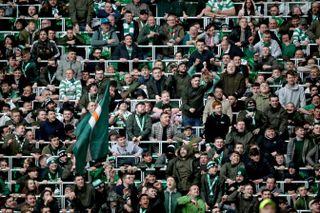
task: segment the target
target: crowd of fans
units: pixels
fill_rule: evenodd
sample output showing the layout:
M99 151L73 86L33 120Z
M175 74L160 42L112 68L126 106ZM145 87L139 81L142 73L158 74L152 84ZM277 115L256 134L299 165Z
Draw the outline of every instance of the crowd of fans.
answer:
M180 0L122 0L118 1L64 0L39 1L35 0L0 0L0 131L1 135L0 164L0 212L97 212L182 213L223 212L236 213L309 211L313 213L320 212L320 97L319 93L320 73L318 62L320 51L320 5L316 2L288 6L286 2L265 3L260 1L202 0L196 2ZM106 90L109 90L109 129L100 129L109 132L109 156L88 162L83 175L76 172L73 146L76 141L75 128L85 115L94 111Z

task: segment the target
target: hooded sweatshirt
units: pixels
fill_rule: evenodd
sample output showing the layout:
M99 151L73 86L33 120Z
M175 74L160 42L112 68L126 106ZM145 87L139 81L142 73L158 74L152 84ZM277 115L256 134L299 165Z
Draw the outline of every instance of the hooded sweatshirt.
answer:
M305 106L306 102L305 95L303 87L302 87L297 84L296 84L293 86L286 84L285 87L284 87L279 90L279 98L280 104L284 107L285 107L287 103L291 102L294 103L295 107L300 108L304 106Z

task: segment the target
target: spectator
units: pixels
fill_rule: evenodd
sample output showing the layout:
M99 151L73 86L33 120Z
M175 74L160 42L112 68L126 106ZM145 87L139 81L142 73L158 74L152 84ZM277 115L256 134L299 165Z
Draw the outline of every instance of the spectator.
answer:
M271 193L272 197L277 197L282 193L283 193L281 189L277 187L276 183L276 179L273 177L268 177L266 181L266 185L260 188L260 190L259 190L261 194L262 194L264 190L269 190Z
M254 70L262 72L270 72L274 69L276 69L280 66L275 58L271 54L270 48L268 47L263 47L261 56L257 56L260 54L256 53L255 56Z
M185 35L185 33L183 27L178 23L176 15L170 13L167 17L166 21L167 23L161 26L159 30L159 39L161 43L170 46L167 48L163 48L162 51L163 57L165 57L169 58L173 56L173 48L169 48L174 45L180 44L183 39Z
M92 20L93 16L93 1L89 0L79 1L75 0L71 0L69 3L69 15L71 19L74 29L75 32L78 33L82 31L92 32L91 25Z
M211 71L212 71L213 67L212 63L211 63L214 56L212 52L210 51L205 49L205 41L203 40L198 39L196 43L196 47L197 51L194 51L190 56L188 64L189 69L192 68L197 72L200 72L205 66L206 64L206 68Z
M238 56L243 57L244 55L243 51L237 46L236 45L231 43L226 39L221 41L221 47L222 55L226 55L225 54L229 55L232 60L235 56ZM227 65L226 63L225 65Z
M148 14L151 15L153 14L151 12L148 5L144 3L141 3L141 0L131 0L133 1L125 6L126 11L131 11L134 17L138 17L141 11L143 10L147 11Z
M26 195L25 200L23 203L16 207L22 212L25 211L31 211L31 212L35 210L36 204L36 196L34 194L30 193Z
M147 87L148 95L150 99L155 99L158 101L160 101L162 91L166 89L166 84L165 86L166 80L167 79L163 74L161 68L157 67L154 67L152 70L152 78L146 83Z
M78 33L73 31L73 28L67 28L66 31L66 35L58 39L58 44L61 45L71 47L76 47L78 45L84 45L85 43L85 41L83 37Z
M138 193L137 189L134 184L133 179L132 179L130 174L126 173L128 174L124 174L121 180L121 184L116 186L115 189L115 191L119 197L120 196L123 199L127 200L124 204L124 209L129 212L131 212L135 210L138 204Z
M58 58L60 54L59 50L54 41L48 39L46 30L42 29L39 34L39 39L35 41L32 43L31 52L33 58L39 62L42 60L47 60L52 57L56 59Z
M38 136L39 140L41 140L48 141L50 135L58 135L61 140L62 138L62 141L65 137L64 127L62 123L56 118L56 114L55 111L51 110L48 110L48 117L46 121L41 123L40 126L39 133L38 131Z
M269 107L269 99L271 95L270 88L267 82L264 82L260 84L260 86L259 93L256 94L251 97L256 101L257 107L257 109L263 112Z
M139 28L138 23L132 18L134 17L132 11L126 10L124 14L124 19L118 22L120 23L117 24L118 28L118 31L120 31L120 37L119 35L120 40L124 40L127 35L131 35L132 40L135 41L136 41L139 34Z
M226 136L226 146L228 147L229 151L233 150L237 142L243 144L245 152L247 153L249 150L250 145L253 144L253 136L252 132L247 130L245 121L243 120L237 120L236 123L235 128L232 129Z
M97 17L100 18L107 18L111 15L112 16L116 19L120 19L121 15L119 11L114 9L112 4L110 2L106 2L103 9L99 9L97 12Z
M311 211L311 213L315 213L320 212L320 209L319 198L317 198L313 199L313 200L309 202L309 208Z
M152 128L149 140L154 141L166 141L171 142L174 136L176 135L177 131L176 126L171 123L170 120L170 114L163 112L162 112L160 116L160 121L152 125ZM159 151L159 146L156 144L155 143L152 147L153 152L158 153Z
M276 129L274 127L270 126L265 129L264 134L264 135L259 136L258 140L257 138L257 143L260 148L261 152L261 155L265 158L271 163L273 163L277 154L284 153L286 152L286 145L282 138L276 133Z
M257 213L258 211L258 201L256 197L253 197L253 187L249 184L247 184L239 190L234 191L231 195L228 196L227 200L230 201L236 205L236 211L238 212L249 213Z
M153 16L149 16L146 23L140 30L139 36L138 37L137 42L142 45L153 44L155 45L160 43L159 39L158 41L159 35L159 27L156 23L155 17Z
M167 171L169 176L173 176L177 182L177 190L182 194L186 194L191 186L199 183L199 175L198 177L199 172L196 166L196 162L191 155L192 154L191 150L188 146L184 145L177 150L177 157L173 158L168 164L168 166ZM187 171L184 174L183 176L181 172Z
M230 159L230 162L226 162L221 168L220 172L220 176L230 185L234 183L238 172L241 168L242 169L244 170L245 166L243 162L240 161L240 153L236 151L232 152L229 159Z
M295 126L295 133L296 137L290 140L287 147L287 154L288 162L292 162L296 165L300 167L306 166L308 162L306 161L306 157L309 151L313 148L315 144L307 138L305 137L306 133L303 127L301 127L297 126L296 128Z
M306 32L308 25L306 22L306 20L302 19L304 20L301 20L298 27L294 29L292 37L293 43L296 47L296 48L300 48L306 52L306 50L305 50L310 42L310 38L308 36Z
M30 153L35 153L35 149L34 144L32 144L27 140L25 139L25 135L26 131L25 130L25 126L22 124L18 124L15 126L15 130L12 134L8 134L4 139L4 143L2 144L2 148L5 154L9 156L22 155L30 156L32 154Z
M49 140L50 144L46 145L42 150L42 154L41 152L42 156L43 154L53 156L58 156L58 152L62 149L64 149L64 145L62 141L60 140L58 136L54 135L50 135L52 136L49 136Z
M72 69L74 72L74 76L76 79L80 79L81 75L82 66L81 65L80 59L77 55L76 50L73 48L69 48L68 51L69 52L65 55L61 56L59 64L56 72L56 76L57 80L62 81L66 76L66 71Z
M204 40L205 42L205 48L206 48L211 51L213 51L213 48L217 45L219 44L219 34L215 32L215 28L214 23L209 23L206 27L204 32L199 35L198 36L198 40Z
M260 151L258 148L254 147L249 152L250 161L245 165L245 168L247 172L249 180L250 180L256 184L262 183L262 182L267 180L268 177L272 177L275 171L268 161L261 156Z
M238 13L238 15L239 17L244 16L257 16L261 15L257 9L257 8L254 1L250 0L246 0L242 6L241 10Z
M70 193L66 194L66 198L67 198L75 202L75 210L78 211L85 209L89 210L94 209L96 205L95 200L95 191L93 187L90 183L85 183L84 178L80 175L76 175L75 179L74 180L75 184L72 188L72 190Z
M282 53L279 45L276 41L271 38L271 34L268 30L263 33L262 41L260 41L256 44L254 45L253 49L261 55L259 56L263 56L263 48L265 47L269 47L271 55L272 56L275 58L278 58Z
M229 39L230 43L234 44L239 47L247 47L249 44L249 39L253 39L251 31L248 25L247 19L244 17L239 20L239 26L235 27L229 36ZM250 0L249 2L246 2L246 4L250 4L250 2L252 6L253 4L254 3ZM254 10L253 12L255 12Z
M67 69L65 72L65 79L60 82L59 89L59 95L61 100L63 100L63 102L75 101L75 105L76 107L79 103L82 93L82 88L80 80L76 80L74 77L75 73L75 71L71 69Z
M37 69L36 64L32 59L31 61L31 55L30 50L31 49L27 48L23 50L22 53L23 60L21 64L21 68L23 76L25 77L29 84L33 85L38 82L39 78L39 74Z
M123 155L131 156L135 157L139 157L141 156L143 151L141 147L140 147L135 143L131 141L128 141L127 143L125 135L122 135L120 134L117 139L117 144L112 145L111 150L110 150L114 156ZM132 161L135 159L131 158L123 158L125 159L119 158L118 161L118 165L128 164L132 165L136 164Z
M220 137L224 139L225 139L225 137L229 131L229 127L231 123L230 118L226 115L222 113L222 104L216 101L212 103L213 113L209 116L208 117L205 124L205 138L207 143L209 143L213 142L216 137ZM217 131L212 131L212 129L216 130Z
M176 134L173 139L173 140L178 142L178 146L187 145L192 141L201 141L201 138L192 133L192 126L190 125L188 125L183 128L183 132L181 133Z
M232 16L236 13L233 2L231 1L220 2L215 0L211 0L207 2L204 14L207 16L214 18L217 17Z
M196 126L200 126L201 124L201 117L204 108L202 99L203 101L204 94L208 88L209 88L213 85L212 81L206 82L208 84L204 85L200 85L200 77L196 75L193 75L191 81L191 86L188 86L185 90L182 97L182 112L183 120L182 122L183 126L190 125Z
M118 45L115 49L112 55L112 59L115 60L120 60L120 63L118 63L118 70L121 71L128 72L129 70L128 64L128 60L133 60L133 62L138 62L143 57L141 52L139 48L136 44L133 43L133 38L130 34L126 34L124 37L124 39L123 43ZM136 63L134 63L134 68L136 65Z
M135 112L129 116L126 124L127 128L128 139L133 141L134 142L139 142L148 139L151 132L151 120L150 116L146 113L146 106L144 102L138 102L135 109Z
M177 201L180 196L181 198L181 194L180 193L176 191L176 182L174 178L172 177L168 177L167 180L167 187L165 191L164 192L164 202L165 212L168 213L173 212L177 212L179 208Z
M201 197L205 202L206 206L206 210L207 209L213 210L217 208L221 200L222 196L224 192L224 179L217 174L218 172L218 164L217 164L213 161L209 161L207 165L207 169L208 173L207 174L202 176L201 181Z
M265 110L264 110L267 120L268 124L276 130L280 137L282 137L287 134L287 130L288 122L287 124L288 117L287 119L287 114L284 108L280 105L278 96L271 96L269 99L270 103L269 107Z
M286 75L287 84L279 90L279 99L280 103L284 108L287 103L292 102L297 108L304 107L306 104L305 96L303 88L297 84L297 77L295 73L293 72L287 72Z
M192 185L189 190L188 194L184 196L177 199L178 205L182 206L182 213L193 212L204 213L206 209L205 201L203 200L199 197L200 193L199 187L196 185Z
M203 114L203 118L202 116L203 123L205 123L207 118L213 111L212 104L214 101L218 101L221 102L222 106L222 113L228 115L231 121L232 119L232 110L230 104L228 100L224 99L224 95L223 91L221 87L215 87L214 92L214 93L209 95L207 100Z
M102 52L111 54L111 52L109 48L112 47L116 46L119 44L119 40L117 35L114 29L111 27L110 22L108 18L103 18L101 21L101 25L99 29L98 30L94 32L93 37L92 35L91 45L96 48L102 48Z
M36 26L35 20L29 20L28 24L20 33L19 38L19 42L26 47L31 47L31 46L35 40Z
M38 83L39 86L47 86L51 91L55 91L55 87L58 87L60 82L58 81L56 77L57 63L55 59L53 58L49 58L48 61L47 66L41 68L40 71L40 75Z
M309 210L310 207L308 205L313 199L313 197L312 197L307 194L308 192L306 187L304 186L300 186L297 191L298 191L299 196L295 202L294 203L295 208L298 210Z
M227 96L234 94L238 97L242 97L245 91L245 81L244 77L240 73L236 73L236 68L234 62L229 62L226 69L226 72L221 75L221 78L218 84L218 87L222 88L222 89Z

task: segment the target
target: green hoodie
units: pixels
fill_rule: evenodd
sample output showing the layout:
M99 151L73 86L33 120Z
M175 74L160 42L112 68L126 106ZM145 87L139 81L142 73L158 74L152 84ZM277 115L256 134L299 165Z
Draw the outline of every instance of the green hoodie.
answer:
M205 203L200 197L197 197L196 199L197 203L195 206L191 201L191 197L187 195L188 196L184 196L177 199L178 205L181 205L182 207L182 213L205 213L206 208Z

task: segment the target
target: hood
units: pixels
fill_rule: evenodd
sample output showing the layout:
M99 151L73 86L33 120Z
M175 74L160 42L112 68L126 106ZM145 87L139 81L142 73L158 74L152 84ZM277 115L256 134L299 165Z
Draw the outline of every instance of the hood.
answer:
M294 91L299 90L299 86L300 85L296 84L292 87L287 84L286 85L285 87L290 90Z
M182 159L180 155L180 150L181 148L185 148L187 151L186 159L187 157L187 159L190 158L192 153L191 146L185 145L181 146L181 147L177 149L177 157L180 159Z

